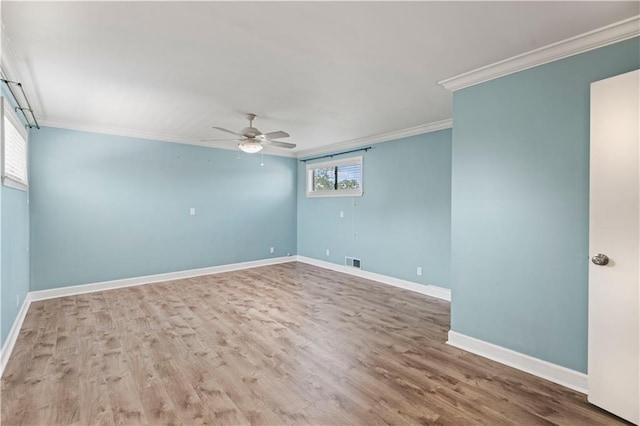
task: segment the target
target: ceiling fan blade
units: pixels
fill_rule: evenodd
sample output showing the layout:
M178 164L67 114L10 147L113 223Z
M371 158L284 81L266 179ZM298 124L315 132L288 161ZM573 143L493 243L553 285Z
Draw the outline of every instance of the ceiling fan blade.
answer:
M278 147L291 149L296 147L296 144L284 142L275 141L267 139L266 139L263 141L273 146Z
M286 132L282 131L274 131L276 132L272 132L265 134L261 136L265 139L273 139L286 138L291 136Z
M226 133L232 134L238 136L243 136L240 134L235 132L221 127L213 126L212 127L212 128Z
M199 141L204 142L236 142L240 139L202 139Z

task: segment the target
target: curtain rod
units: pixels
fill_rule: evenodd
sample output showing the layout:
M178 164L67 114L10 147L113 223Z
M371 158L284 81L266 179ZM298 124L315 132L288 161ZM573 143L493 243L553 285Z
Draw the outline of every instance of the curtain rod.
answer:
M29 101L23 88L22 84L18 82L9 80L2 78L1 80L6 84L8 89L15 101L18 106L14 108L16 111L20 110L26 121L29 128L35 127L40 130L40 127L34 114ZM17 85L20 89L23 97L28 107L21 107L18 99L11 86L11 84ZM33 119L34 124L32 125L25 112L25 111L29 111Z
M356 149L348 151L332 154L305 159L299 161L304 162L311 161L326 158L332 158L335 156L337 156L355 152L364 151L366 151L365 152L373 148L370 145L369 147Z

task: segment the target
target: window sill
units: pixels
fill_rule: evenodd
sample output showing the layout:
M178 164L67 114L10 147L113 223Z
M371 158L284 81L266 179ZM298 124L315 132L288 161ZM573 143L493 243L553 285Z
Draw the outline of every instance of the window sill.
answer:
M308 198L315 198L336 197L363 197L363 191L326 191L324 192L307 192L306 194Z
M2 179L2 184L7 187L26 192L28 188L28 187L25 183L17 181L7 176L3 176Z

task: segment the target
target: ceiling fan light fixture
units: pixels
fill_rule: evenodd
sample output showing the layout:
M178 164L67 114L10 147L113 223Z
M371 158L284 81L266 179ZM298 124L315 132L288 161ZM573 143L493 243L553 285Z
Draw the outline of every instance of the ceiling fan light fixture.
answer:
M242 141L238 146L242 151L250 154L260 152L263 148L263 147L261 143L254 141Z

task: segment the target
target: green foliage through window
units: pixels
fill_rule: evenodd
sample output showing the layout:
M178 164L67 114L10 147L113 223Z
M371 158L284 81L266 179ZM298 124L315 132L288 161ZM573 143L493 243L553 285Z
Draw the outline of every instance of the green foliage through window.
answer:
M313 169L313 190L318 191L335 190L335 172L334 168L323 167L321 168Z
M310 195L322 193L328 196L335 192L335 195L352 195L357 196L362 195L362 157L356 157L356 158L331 162L311 164L307 166L308 177L307 194Z

